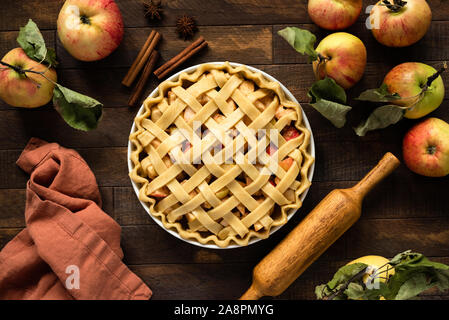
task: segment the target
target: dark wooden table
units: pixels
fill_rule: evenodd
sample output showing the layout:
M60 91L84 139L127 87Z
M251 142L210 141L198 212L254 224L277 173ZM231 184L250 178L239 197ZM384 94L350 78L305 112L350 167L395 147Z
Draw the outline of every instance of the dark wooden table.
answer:
M406 131L418 121L405 120L391 128L371 133L360 139L351 129L372 107L350 100L355 109L344 129L337 130L308 105L307 90L314 80L310 65L277 35L277 31L287 26L297 26L315 31L319 39L328 34L312 24L307 14L305 0L205 0L163 1L164 15L163 21L154 23L144 17L142 5L139 0L118 0L126 28L123 42L116 52L100 62L85 63L74 60L59 43L55 29L62 1L50 0L44 2L39 0L13 1L1 0L0 33L0 56L17 46L15 41L19 29L31 17L42 30L48 45L56 48L59 61L58 76L62 84L102 101L105 106L104 117L97 130L87 133L79 132L67 126L51 106L30 110L15 109L0 101L0 249L24 227L25 185L28 178L14 163L29 139L34 136L75 149L84 157L97 177L104 201L104 209L122 225L122 244L125 254L125 261L154 291L153 299L237 299L250 284L252 267L267 253L332 189L352 186L389 150L401 158L401 141ZM177 17L183 14L194 15L199 25L199 33L209 41L209 49L187 63L185 67L202 62L227 60L251 65L266 71L285 84L301 102L312 126L317 150L315 175L312 186L303 206L287 225L270 238L245 248L228 250L210 250L191 245L175 238L155 224L141 207L132 189L128 176L126 156L129 131L137 110L126 107L130 91L120 83L152 28L156 28L164 36L159 48L165 61L190 43L177 38L174 25ZM412 249L445 263L449 263L449 178L433 179L417 176L402 166L366 198L361 219L294 283L280 298L285 299L314 299L314 286L329 280L339 266L357 257L372 254L390 257L403 250ZM386 73L396 64L407 61L421 61L437 67L449 57L449 1L429 0L434 15L431 28L423 40L411 47L402 49L389 49L377 43L365 26L366 14L362 14L358 22L348 30L362 39L368 50L368 63L363 80L348 92L352 98L365 89L379 86ZM445 100L433 116L449 121L449 101ZM425 298L448 299L448 295L431 290ZM148 85L147 94L158 84L154 79ZM442 77L449 89L449 72ZM365 7L376 1L365 1Z

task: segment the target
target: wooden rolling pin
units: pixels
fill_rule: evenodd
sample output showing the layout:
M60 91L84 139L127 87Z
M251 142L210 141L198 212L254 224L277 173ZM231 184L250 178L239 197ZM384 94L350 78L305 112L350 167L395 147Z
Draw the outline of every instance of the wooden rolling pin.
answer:
M317 205L315 209L306 216L303 221L290 232L285 239L270 252L253 270L253 281L251 286L239 300L256 300L264 296L278 296L292 283L331 245L348 229L357 221L361 214L361 208L363 199L370 190L397 168L400 162L393 154L387 152L381 160L360 182L350 189L336 189L331 192Z

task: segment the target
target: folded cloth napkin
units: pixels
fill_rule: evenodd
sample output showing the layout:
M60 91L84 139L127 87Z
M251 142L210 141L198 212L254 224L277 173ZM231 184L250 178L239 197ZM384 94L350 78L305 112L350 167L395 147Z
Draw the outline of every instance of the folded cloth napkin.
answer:
M27 185L25 218L27 227L7 244L0 253L0 299L149 299L153 293L122 261L123 255L120 245L120 226L101 209L101 198L95 177L86 163L77 152L62 147L55 143L49 143L32 137L16 164L31 175Z

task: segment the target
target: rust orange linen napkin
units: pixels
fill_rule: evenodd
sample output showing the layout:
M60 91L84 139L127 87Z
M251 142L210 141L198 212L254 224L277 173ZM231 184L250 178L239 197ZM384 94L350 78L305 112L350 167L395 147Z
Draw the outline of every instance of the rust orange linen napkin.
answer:
M101 198L95 177L86 163L77 152L62 147L55 143L48 143L33 137L17 161L18 166L31 175L27 185L25 218L27 227L7 244L0 253L0 299L149 299L153 293L122 261L123 255L120 245L120 226L101 209Z

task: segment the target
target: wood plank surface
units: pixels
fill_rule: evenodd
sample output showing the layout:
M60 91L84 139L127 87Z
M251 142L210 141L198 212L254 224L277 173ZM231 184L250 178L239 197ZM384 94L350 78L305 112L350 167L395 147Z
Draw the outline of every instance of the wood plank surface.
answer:
M207 61L233 61L250 64L263 64L272 63L272 26L262 25L248 25L244 26L225 26L201 27L201 34L208 42L208 47L196 57L189 61L190 65ZM115 67L128 67L131 65L152 29L148 28L133 28L125 29L124 39L118 49L108 57L101 61L90 63L82 62L75 59L68 54L58 39L56 48L58 56L61 61L61 68L76 68ZM160 62L167 60L179 53L182 49L188 46L189 42L179 38L174 27L155 27L154 29L160 32L163 38L156 48L160 53L162 58Z
M449 1L429 0L433 15L431 29L420 42L408 48L398 49L386 48L377 43L365 25L367 14L362 13L357 23L346 31L359 36L368 49L368 63L363 79L347 93L353 108L345 128L338 130L309 105L308 90L315 80L306 58L295 52L276 32L287 26L296 26L314 31L319 41L329 33L312 24L306 10L307 0L163 0L164 16L163 21L155 22L144 17L142 3L138 0L117 0L124 19L125 33L122 45L110 56L98 62L88 63L77 61L68 54L59 41L56 30L56 21L63 0L36 1L4 1L0 15L0 57L17 46L18 29L32 18L41 29L48 46L56 48L59 62L58 77L60 83L97 99L105 104L103 120L97 129L87 133L76 131L67 126L51 105L32 110L13 108L0 101L0 232L0 249L26 226L24 215L28 176L14 164L30 137L38 137L77 150L87 162L96 176L103 199L103 209L122 226L122 243L126 264L153 289L155 299L236 299L250 284L252 267L279 242L333 189L351 187L373 167L385 152L390 151L401 158L401 144L404 135L418 120L404 120L394 126L358 138L351 129L372 110L375 105L353 101L363 90L378 87L387 72L396 64L408 61L421 61L436 67L449 58ZM316 147L316 167L312 186L303 206L283 228L269 238L247 247L229 250L210 250L191 245L174 237L158 226L137 201L128 176L127 157L128 136L137 108L126 107L130 91L120 83L152 28L164 36L158 48L161 54L160 65L191 43L178 38L175 30L176 18L183 14L193 15L199 26L197 36L204 35L210 46L180 68L211 61L233 61L255 66L280 80L301 103L312 126ZM283 299L314 299L314 287L329 280L340 266L359 256L374 254L390 257L403 250L412 249L423 253L434 260L449 264L449 203L447 196L449 177L433 179L415 175L402 165L364 200L362 218L278 298ZM449 122L449 73L443 73L447 97L442 106L431 115ZM431 290L423 295L425 299L449 299L449 294ZM144 96L148 95L160 83L153 78L147 83ZM364 0L364 8L377 1Z
M194 16L200 26L260 24L298 23L311 23L307 13L307 0L187 0L163 0L164 20L154 22L144 17L142 4L138 1L132 0L122 0L117 2L121 10L125 26L130 27L142 27L152 24L168 26L174 26L177 18L183 14ZM0 30L5 31L16 30L27 22L30 16L43 29L55 29L58 14L64 0L46 0L43 7L40 0L29 0L18 3L14 1L5 2L0 25ZM428 2L432 10L434 21L447 20L447 15L449 11L449 3L444 0L430 0ZM376 0L363 0L364 8L377 2ZM358 21L365 21L367 15L364 9Z

